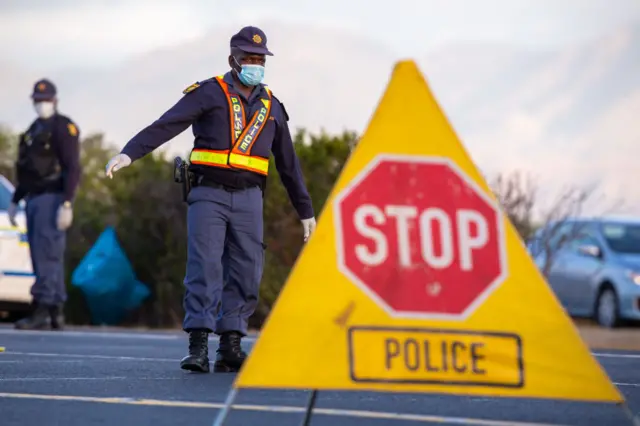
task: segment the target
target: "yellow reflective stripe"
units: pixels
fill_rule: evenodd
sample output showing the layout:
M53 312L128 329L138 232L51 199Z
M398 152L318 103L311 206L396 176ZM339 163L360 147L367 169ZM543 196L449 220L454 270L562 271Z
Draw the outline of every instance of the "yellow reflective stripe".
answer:
M268 159L237 154L232 153L229 157L230 164L234 165L242 166L253 169L258 170L266 174L268 171Z
M208 164L227 165L227 154L223 152L217 153L218 152L199 151L193 150L190 156L190 161L193 162L210 163Z
M233 154L228 154L225 152L215 152L203 150L194 150L190 154L190 162L218 166L237 166L261 172L267 175L269 164L269 160L265 158L232 153Z

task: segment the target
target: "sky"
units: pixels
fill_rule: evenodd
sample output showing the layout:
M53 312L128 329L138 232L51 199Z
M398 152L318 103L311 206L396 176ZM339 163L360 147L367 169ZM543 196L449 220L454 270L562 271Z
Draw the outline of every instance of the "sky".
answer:
M120 146L189 83L191 66L157 68L157 64L185 51L192 58L194 45L211 37L214 45L227 44L231 29L253 24L274 29L269 47L278 56L278 46L288 45L287 72L300 72L295 78L278 82L278 94L288 90L285 101L305 128L312 119L360 131L374 105L376 93L367 100L360 96L349 105L351 115L333 107L331 95L315 111L308 107L305 93L295 100L305 76L304 61L292 66L297 60L315 54L310 46L292 44L291 40L277 40L279 23L287 36L309 30L299 40L311 40L324 51L320 73L326 83L344 72L358 77L359 88L347 84L340 89L367 94L375 83L381 88L392 58L437 58L428 74L468 147L487 166L496 163L495 153L500 151L502 163L514 167L529 163L555 186L561 168L567 181L577 176L596 177L627 194L627 180L640 147L634 113L640 106L640 57L630 40L636 41L636 32L627 40L624 28L640 28L640 0L395 0L391 2L355 0L283 0L234 2L211 0L0 0L0 112L0 123L6 122L14 128L22 128L33 113L28 97L35 77L73 75L73 83L102 75L102 98L91 104L91 90L72 90L86 95L73 100L63 97L63 107L82 123L81 129L102 129ZM138 82L146 77L146 83L165 85L160 96L146 103ZM538 69L521 71L522 65L501 59L546 57ZM123 119L113 117L121 112L117 105L125 95L131 108ZM590 116L588 110L602 98L616 105L605 105ZM195 64L225 63L225 57L190 62ZM640 210L640 188L635 189L633 203ZM131 91L110 92L109 87L124 85ZM495 64L481 55L497 51ZM495 84L521 79L521 86ZM347 68L344 55L359 61ZM178 137L190 145L190 131ZM460 63L473 64L472 71L462 70ZM568 149L572 152L571 160L563 160ZM454 45L467 43L462 53ZM153 74L143 64L154 64ZM531 50L549 52L544 54L529 54ZM575 127L568 137L564 132L571 126ZM335 30L338 35L330 38L328 30ZM161 49L171 54L154 54ZM503 91L494 96L494 87ZM477 128L468 126L469 118Z
M619 26L640 21L640 1L634 0L394 0L392 9L382 0L375 7L373 2L362 0L341 0L305 1L283 0L234 2L215 0L3 0L0 4L0 57L15 66L47 70L81 66L99 67L113 65L131 56L194 39L223 24L236 23L240 26L267 20L335 28L384 43L401 58L420 55L455 42L475 40L517 45L543 49L578 43L595 38Z

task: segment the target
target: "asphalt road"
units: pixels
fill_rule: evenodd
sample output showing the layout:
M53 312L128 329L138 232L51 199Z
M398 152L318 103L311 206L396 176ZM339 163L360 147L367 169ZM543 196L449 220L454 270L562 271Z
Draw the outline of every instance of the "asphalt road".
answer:
M0 328L0 346L7 348L0 356L0 426L57 426L128 425L179 426L212 425L218 411L223 405L233 379L231 374L194 374L179 370L179 360L186 352L186 337L183 333L169 334L67 331L63 332L17 332L9 328ZM612 426L633 424L618 406L579 403L405 394L334 392L320 392L311 426L377 426L422 424L521 426L535 424L589 426ZM300 391L264 391L240 390L235 403L239 405L232 411L224 424L230 426L299 426L308 393ZM594 353L626 397L634 414L640 416L640 353L601 350Z

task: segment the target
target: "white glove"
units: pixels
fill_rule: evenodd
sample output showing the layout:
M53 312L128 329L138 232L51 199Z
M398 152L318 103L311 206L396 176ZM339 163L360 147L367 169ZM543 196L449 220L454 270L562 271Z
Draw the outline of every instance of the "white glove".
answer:
M17 204L12 202L8 208L7 212L10 223L13 227L17 227L18 225L15 219L17 212L18 208Z
M306 242L314 231L316 227L316 221L314 217L307 219L303 219L301 220L304 230L304 241Z
M57 214L57 226L58 230L64 231L68 229L71 225L73 220L73 212L71 204L68 202L64 202L59 208Z
M107 163L106 168L106 174L109 178L113 179L113 173L122 168L129 166L131 163L130 157L125 154L117 154Z

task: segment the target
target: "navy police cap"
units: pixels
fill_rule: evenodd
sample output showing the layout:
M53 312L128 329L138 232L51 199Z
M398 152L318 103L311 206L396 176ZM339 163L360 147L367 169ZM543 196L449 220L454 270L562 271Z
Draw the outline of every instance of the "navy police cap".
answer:
M230 44L230 48L237 48L247 53L266 55L273 56L273 53L270 52L267 47L267 38L264 32L258 28L253 26L245 26L237 33L231 37Z
M54 84L50 80L46 79L41 79L35 83L31 97L35 100L49 100L55 97L57 92Z

